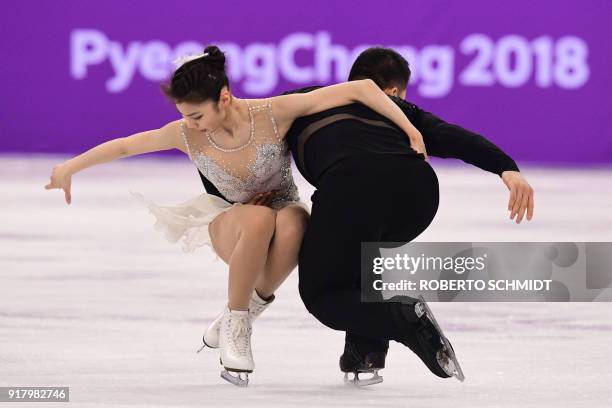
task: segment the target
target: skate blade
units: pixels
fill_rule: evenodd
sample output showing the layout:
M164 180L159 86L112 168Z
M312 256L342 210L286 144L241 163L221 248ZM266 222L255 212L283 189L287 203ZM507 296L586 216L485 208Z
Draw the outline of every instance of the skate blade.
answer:
M427 304L423 296L419 294L419 303L414 307L419 317L424 313L438 331L444 344L444 348L442 351L446 351L452 362L452 372L448 372L441 363L440 365L447 374L456 378L461 382L465 381L465 377L459 363L453 348L449 341L444 334L441 328L438 324L431 310ZM441 362L436 355L439 363Z
M449 373L456 378L461 382L465 381L465 377L452 347L449 341L443 336L443 341L445 346L443 351L447 353L450 358L450 363L449 369L453 372Z
M362 372L358 372L354 373L354 377L352 379L349 377L349 373L345 373L344 380L345 384L356 386L365 386L377 384L383 382L383 377L378 374L378 370L371 370L373 371ZM363 379L359 378L359 374L367 374L372 372L373 376L372 377Z
M237 372L235 376L231 374L229 370L223 370L220 375L223 379L236 386L241 387L247 387L249 382L248 373L246 372ZM242 377L244 374L244 378Z

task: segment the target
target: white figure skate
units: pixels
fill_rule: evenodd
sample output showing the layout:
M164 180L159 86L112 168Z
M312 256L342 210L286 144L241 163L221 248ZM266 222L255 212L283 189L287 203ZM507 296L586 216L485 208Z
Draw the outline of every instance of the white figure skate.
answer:
M220 352L220 361L224 368L221 374L222 378L235 385L241 387L246 387L248 384L248 374L253 372L254 368L254 363L250 342L252 330L250 317L248 311L231 311L227 307L222 316L220 324L219 344ZM238 373L234 376L232 373Z
M223 313L221 313L210 325L206 330L203 336L203 345L195 352L200 353L205 347L214 348L219 348L219 338L220 324ZM267 301L261 298L254 290L249 305L249 313L251 317L251 322L253 322L275 299L274 295Z

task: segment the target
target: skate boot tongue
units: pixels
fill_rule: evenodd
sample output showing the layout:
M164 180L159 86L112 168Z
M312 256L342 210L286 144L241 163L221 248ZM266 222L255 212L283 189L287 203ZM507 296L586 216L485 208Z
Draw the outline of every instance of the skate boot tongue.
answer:
M251 299L249 307L249 312L254 320L256 318L275 300L275 295L273 294L269 297L265 299L258 294L256 290L254 290Z
M262 297L257 291L258 290L254 290L252 294L252 298L251 299L257 303L261 304L265 304L272 303L275 299L275 295L273 294L266 298Z

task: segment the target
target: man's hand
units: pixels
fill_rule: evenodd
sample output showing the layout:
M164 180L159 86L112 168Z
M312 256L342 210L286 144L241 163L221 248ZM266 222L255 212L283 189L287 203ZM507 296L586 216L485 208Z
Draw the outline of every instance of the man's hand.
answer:
M270 207L273 199L278 190L272 190L272 191L260 193L256 194L252 199L245 203L245 204L256 205L260 205Z
M65 194L65 199L67 204L71 204L71 179L72 173L68 167L65 163L57 165L53 168L49 184L45 185L44 189L63 189Z
M533 217L534 205L534 190L523 177L520 172L514 171L504 171L501 176L503 181L510 191L510 198L508 204L508 211L511 211L510 220L517 216L516 223L520 223L526 211L527 211L527 220L531 220Z

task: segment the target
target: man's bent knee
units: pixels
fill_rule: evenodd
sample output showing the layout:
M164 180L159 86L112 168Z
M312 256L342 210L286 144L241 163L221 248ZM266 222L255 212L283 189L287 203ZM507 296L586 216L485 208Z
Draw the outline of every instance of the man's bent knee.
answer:
M330 311L324 303L321 298L316 296L302 295L302 289L300 292L304 304L309 313L313 315L317 320L329 328L336 330L345 330L340 324L339 326L337 319L335 319L330 315Z

